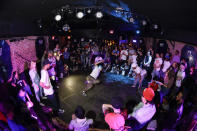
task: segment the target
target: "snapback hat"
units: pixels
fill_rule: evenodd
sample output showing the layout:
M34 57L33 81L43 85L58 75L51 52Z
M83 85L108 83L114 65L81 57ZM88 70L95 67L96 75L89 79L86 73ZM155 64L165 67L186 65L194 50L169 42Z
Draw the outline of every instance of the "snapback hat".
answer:
M154 90L152 88L148 87L149 88L144 89L143 93L143 97L148 101L152 101L155 95Z
M48 64L52 64L51 63L47 58L45 61L44 59L43 66L44 66Z

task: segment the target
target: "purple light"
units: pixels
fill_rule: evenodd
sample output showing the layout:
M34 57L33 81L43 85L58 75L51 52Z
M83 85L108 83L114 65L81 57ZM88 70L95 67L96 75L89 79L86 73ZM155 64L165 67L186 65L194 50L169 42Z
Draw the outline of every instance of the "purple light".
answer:
M134 38L133 43L137 43L137 39L136 41Z

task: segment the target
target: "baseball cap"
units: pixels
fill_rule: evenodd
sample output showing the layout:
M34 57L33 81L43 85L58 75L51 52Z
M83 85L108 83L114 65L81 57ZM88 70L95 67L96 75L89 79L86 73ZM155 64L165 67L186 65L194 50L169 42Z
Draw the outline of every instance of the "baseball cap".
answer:
M47 58L45 61L44 59L43 66L44 66L48 64L52 64L51 63Z
M154 90L152 88L148 87L149 88L144 89L143 93L143 97L148 101L152 101L155 95Z

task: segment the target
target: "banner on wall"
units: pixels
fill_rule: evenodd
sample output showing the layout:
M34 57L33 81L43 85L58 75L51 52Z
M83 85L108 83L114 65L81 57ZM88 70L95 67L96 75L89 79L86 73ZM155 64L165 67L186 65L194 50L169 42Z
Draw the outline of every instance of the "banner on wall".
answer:
M7 81L11 76L12 70L13 68L12 67L11 58L10 47L5 40L1 40L0 43L0 75L1 79L3 79Z

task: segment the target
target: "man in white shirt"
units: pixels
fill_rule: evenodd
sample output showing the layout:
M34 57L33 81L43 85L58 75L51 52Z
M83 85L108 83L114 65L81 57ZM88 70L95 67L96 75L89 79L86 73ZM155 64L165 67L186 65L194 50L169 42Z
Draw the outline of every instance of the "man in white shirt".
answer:
M152 74L152 79L156 76L160 78L160 72L161 66L163 62L163 60L162 59L158 53L156 53L156 57L154 63L154 68Z
M136 86L138 82L140 87L144 78L147 73L145 69L142 69L135 63L134 62L131 66L132 70L135 74L134 80L135 79L133 84L132 87L136 87Z
M69 130L80 131L88 131L89 127L89 126L93 124L93 119L89 119L85 117L85 110L82 108L84 107L78 106L75 111L75 114L72 115L72 119L69 124Z
M135 51L133 48L133 47L130 46L129 49L128 54L129 52L129 61L128 59L129 65L130 65L133 58L132 59L132 55L134 55Z
M171 65L171 64L168 58L167 57L164 61L162 71L162 77L164 78L167 71Z
M152 88L148 88L144 89L142 98L142 102L141 102L136 106L134 108L132 113L128 115L129 120L130 119L133 118L139 122L135 124L137 125L129 125L134 129L139 129L143 128L148 121L153 117L156 112L156 108L154 103L152 102L154 98L155 94Z
M41 74L40 85L43 89L44 90L44 94L47 98L49 101L51 105L54 110L60 112L58 113L62 113L65 111L61 109L59 109L59 105L54 93L53 87L50 80L49 75L47 70L50 68L50 62L47 60L46 59L43 63L43 67L41 71Z
M148 70L152 61L152 57L150 51L148 51L147 54L144 59L144 63L142 64L144 64L144 68L146 68Z
M29 75L31 79L33 88L34 88L35 93L37 101L40 102L40 100L43 96L43 91L42 86L41 88L39 84L40 82L40 78L37 72L36 66L36 62L35 61L31 61L30 70L29 71Z
M121 50L120 55L120 57L121 65L125 64L127 62L128 52L124 46L123 45L123 50Z
M94 66L95 64L94 68L89 76L87 76L86 81L86 86L82 93L83 96L87 96L86 92L93 87L93 85L98 83L101 82L97 79L102 69L102 65L104 61L102 57L101 56L97 56L95 59Z

